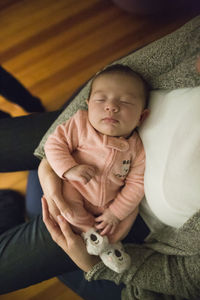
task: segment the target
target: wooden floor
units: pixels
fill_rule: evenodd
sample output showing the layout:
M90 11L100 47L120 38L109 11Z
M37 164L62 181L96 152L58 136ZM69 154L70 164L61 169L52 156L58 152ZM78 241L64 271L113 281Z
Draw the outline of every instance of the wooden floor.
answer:
M102 67L116 59L173 31L197 14L196 10L177 11L173 14L153 16L137 16L123 11L108 0L0 0L0 27L1 31L0 40L0 63L23 83L30 91L41 99L47 110L53 110L60 107L72 93ZM0 296L1 300L53 299L57 300L80 299L73 294L55 278L38 285L6 295ZM0 188L11 188L25 193L27 172L18 172L10 174L0 174ZM26 114L22 109L0 97L0 109L8 111L14 116Z

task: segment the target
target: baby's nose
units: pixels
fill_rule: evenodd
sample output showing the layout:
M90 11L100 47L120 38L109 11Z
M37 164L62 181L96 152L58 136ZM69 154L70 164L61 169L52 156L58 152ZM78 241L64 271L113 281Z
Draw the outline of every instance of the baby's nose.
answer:
M113 104L108 104L105 106L105 110L108 111L112 112L116 112L120 109L119 108L117 105Z

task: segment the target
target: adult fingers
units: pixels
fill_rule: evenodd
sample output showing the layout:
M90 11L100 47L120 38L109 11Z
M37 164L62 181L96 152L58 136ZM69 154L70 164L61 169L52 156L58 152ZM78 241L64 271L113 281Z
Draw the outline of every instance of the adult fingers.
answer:
M84 250L86 251L84 242L80 235L73 232L70 225L65 219L63 216L59 215L58 218L59 225L63 235L64 236L67 247L62 247L69 256L78 264L77 257L80 258L80 252L81 250L81 254ZM74 260L73 258L74 256Z
M52 239L59 245L61 246L65 241L64 237L61 230L60 229L58 225L55 225L55 223L51 218L49 212L48 205L46 200L45 197L42 197L42 212L43 220L47 228L47 229L51 235Z
M76 237L76 233L75 235L72 230L70 225L62 215L60 215L57 217L59 224L60 228L66 240L72 240Z
M68 213L71 217L73 214L73 213L71 209L67 203L62 196L63 195L54 195L53 200L55 203L60 212L59 214L62 213L62 215L68 215Z
M49 214L51 218L55 223L56 225L57 223L57 215L61 214L60 213L60 212L57 206L54 201L51 197L44 195L46 196L44 196L47 203L48 207Z

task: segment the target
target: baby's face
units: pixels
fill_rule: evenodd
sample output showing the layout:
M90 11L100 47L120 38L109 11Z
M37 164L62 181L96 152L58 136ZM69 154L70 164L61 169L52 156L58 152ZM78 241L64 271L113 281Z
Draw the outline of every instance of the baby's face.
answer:
M106 135L119 137L120 136L125 137L129 136L132 132L139 124L141 115L143 111L145 98L143 85L141 81L126 74L115 73L113 74L103 74L96 78L93 83L90 98L88 102L88 114L91 125L99 132Z

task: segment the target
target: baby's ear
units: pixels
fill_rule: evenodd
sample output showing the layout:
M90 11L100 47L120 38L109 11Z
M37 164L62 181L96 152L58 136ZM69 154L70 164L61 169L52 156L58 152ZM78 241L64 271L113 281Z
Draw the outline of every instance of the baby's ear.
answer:
M150 114L150 110L148 109L144 109L144 110L141 115L140 118L138 127L139 126L140 126L149 115Z
M89 100L89 99L86 99L86 103L88 106Z

